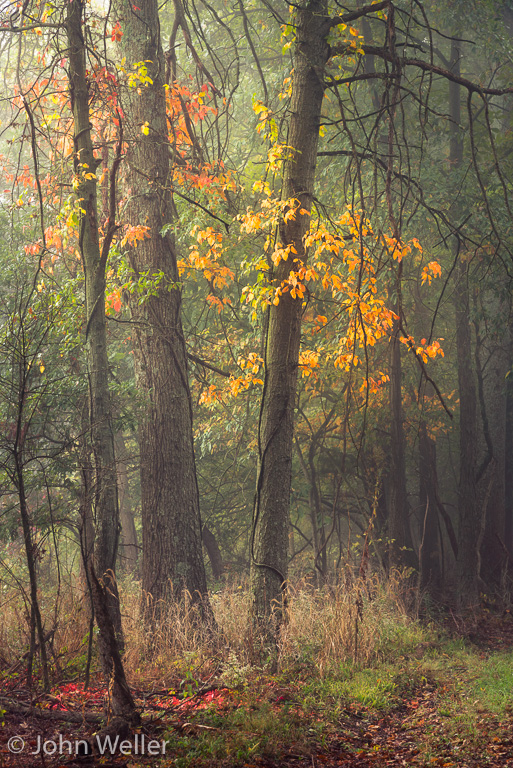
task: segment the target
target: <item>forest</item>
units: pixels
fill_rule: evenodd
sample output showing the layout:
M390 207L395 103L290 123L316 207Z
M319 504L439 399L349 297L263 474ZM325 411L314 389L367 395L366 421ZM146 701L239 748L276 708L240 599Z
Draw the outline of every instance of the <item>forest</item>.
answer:
M0 4L0 265L0 766L92 765L161 767L506 766L513 763L513 306L513 5L511 0L352 0L162 0L3 0Z

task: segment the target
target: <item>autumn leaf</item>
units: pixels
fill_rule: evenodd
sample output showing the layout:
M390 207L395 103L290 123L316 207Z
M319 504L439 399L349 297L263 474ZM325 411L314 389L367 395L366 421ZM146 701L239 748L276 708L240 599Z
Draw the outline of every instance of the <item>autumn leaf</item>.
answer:
M111 40L114 42L119 42L121 39L123 35L120 24L118 21L114 26L111 31Z

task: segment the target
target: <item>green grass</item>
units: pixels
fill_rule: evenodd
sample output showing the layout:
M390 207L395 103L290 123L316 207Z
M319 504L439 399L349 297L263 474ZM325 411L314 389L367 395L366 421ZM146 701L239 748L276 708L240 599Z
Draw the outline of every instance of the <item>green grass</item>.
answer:
M288 746L301 741L305 742L305 723L294 707L286 706L279 709L270 702L254 699L251 694L242 696L238 708L225 712L219 712L214 709L201 711L188 718L188 723L182 728L186 732L179 735L174 731L165 736L170 742L166 751L174 756L176 768L189 768L189 766L242 765L254 757L279 757ZM314 735L315 741L320 743L321 728L311 728L306 740Z
M305 705L309 709L321 708L332 712L333 716L337 716L339 710L352 706L356 708L370 708L376 711L385 711L397 704L398 698L404 694L410 682L405 680L402 671L391 664L379 664L369 668L361 668L345 665L341 667L338 674L334 673L321 679L313 679L306 685L303 692Z
M241 766L266 758L280 762L288 752L307 755L313 750L325 750L331 738L340 737L342 716L348 712L355 717L344 725L345 738L353 728L355 736L367 732L370 725L388 713L392 726L400 733L411 734L418 751L411 765L419 766L442 760L454 765L463 765L477 754L483 754L482 765L487 765L485 750L498 736L508 715L513 687L513 651L486 655L460 641L443 640L434 645L432 630L418 627L415 636L424 646L421 659L411 653L419 646L412 642L411 633L403 633L386 661L377 660L371 665L355 664L349 661L331 665L320 674L313 661L292 664L278 675L268 676L262 671L245 672L243 685L239 685L237 698L224 708L213 707L192 713L180 732L173 730L165 736L171 741L167 752L173 756L175 768Z
M429 657L423 660L423 667L428 674L434 678L447 694L457 701L459 706L469 710L484 709L498 715L504 714L511 707L513 686L513 650L503 651L484 654L460 641L450 641L444 643Z

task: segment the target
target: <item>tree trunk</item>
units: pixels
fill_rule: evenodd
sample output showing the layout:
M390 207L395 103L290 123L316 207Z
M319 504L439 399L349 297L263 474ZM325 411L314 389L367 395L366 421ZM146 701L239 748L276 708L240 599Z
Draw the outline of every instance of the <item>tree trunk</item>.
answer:
M388 514L389 568L417 567L417 559L413 547L410 527L406 480L405 442L403 422L402 393L402 365L399 320L396 320L392 331L391 348L390 383L391 430L390 449L390 460ZM402 278L399 273L398 282ZM396 308L398 315L400 310Z
M221 551L217 541L213 533L204 523L202 533L202 540L208 555L212 569L212 575L214 580L219 581L223 576L224 566Z
M26 498L22 449L19 445L20 441L18 437L14 453L14 471L13 475L18 495L25 548L30 587L30 598L32 618L30 658L28 680L29 688L31 684L33 651L35 639L34 628L38 637L44 692L50 691L49 672L45 636L39 604L36 565L34 554L34 546L32 540L32 524ZM20 398L20 413L23 408L23 394ZM19 427L22 419L18 419L18 436L20 432ZM22 393L26 390L23 385Z
M443 546L441 537L438 502L437 452L436 440L429 436L425 410L435 392L431 384L423 378L420 385L418 396L420 412L418 438L419 509L420 517L419 578L420 589L428 592L434 597L439 597L442 589L443 559ZM430 324L430 315L427 305L423 302L419 283L414 287L415 307L415 333L421 339Z
M439 528L437 502L436 444L436 443L428 434L425 422L422 418L419 429L419 500L421 519L421 541L419 553L420 583L420 588L435 596L440 593L442 572L439 540Z
M89 105L89 94L86 67L86 48L83 33L83 15L85 0L72 0L68 5L67 19L70 95L74 121L74 147L75 153L76 195L82 210L79 234L79 244L85 279L86 295L86 342L90 403L91 442L93 453L94 485L92 494L95 523L94 559L89 562L94 607L99 630L98 647L103 672L111 690L112 714L135 718L135 705L125 680L119 652L122 645L121 618L115 575L115 569L119 532L119 520L116 469L108 372L105 308L105 277L106 255L100 253L96 180L95 172L98 164L93 154Z
M481 535L481 516L476 494L476 442L477 438L476 407L476 391L472 366L472 347L469 309L468 265L460 260L457 271L456 310L456 335L460 405L460 473L458 489L458 558L457 562L458 582L457 602L463 608L475 607L478 602L479 540Z
M457 572L457 603L463 609L476 606L478 602L478 582L479 540L481 533L481 516L476 496L476 468L477 412L476 390L472 365L472 338L470 320L470 301L468 279L468 262L460 252L459 241L456 246L457 257L455 301L456 317L456 337L459 393L460 399L460 426L459 443L460 473L458 489L458 516L459 522ZM461 127L460 87L457 83L449 82L449 112L451 120L450 157L451 167L458 180L463 161L463 141ZM460 44L454 40L451 44L451 70L459 75L461 53Z
M513 558L513 373L513 330L510 320L508 354L508 362L509 374L506 379L505 385L506 393L505 443L505 543L509 556L509 569L512 570Z
M127 573L133 574L136 569L139 550L134 517L134 512L130 496L130 487L128 473L127 452L124 438L122 432L117 432L115 436L115 445L117 461L120 518L121 530L121 543L119 555L120 568Z
M283 618L283 591L286 583L294 410L295 406L303 301L286 293L269 309L265 359L265 377L259 424L259 449L251 553L251 582L254 620L265 639L273 643ZM323 72L330 51L326 39L329 28L326 17L327 7L325 0L313 0L301 6L296 15L297 36L290 112L291 116L287 143L292 155L285 163L282 199L298 199L303 209L310 211L313 197L320 118L324 91ZM305 262L307 257L302 239L309 226L309 216L298 214L295 219L280 222L278 238L285 246L292 244L297 252L297 258ZM288 260L280 262L272 276L273 283L277 288L295 266Z
M480 343L477 364L479 368L480 401L485 447L485 458L478 468L479 486L479 497L484 515L483 526L483 536L480 549L481 561L480 576L490 590L496 591L500 589L507 566L508 554L505 541L506 528L505 522L506 410L506 378L509 368L507 349L508 344L505 333L497 334L489 331L486 338ZM495 314L490 323L493 328L498 319L508 315L508 308L494 296L488 293L482 298L487 308Z
M94 556L94 547L95 531L92 511L92 493L94 485L93 479L94 475L92 456L89 434L90 430L89 398L85 395L79 402L81 421L81 432L79 442L79 466L81 481L79 504L79 539L81 554L81 578L85 596L90 597L89 564Z
M137 385L146 398L146 407L139 433L141 477L142 538L143 553L142 582L144 591L153 597L155 604L173 595L179 597L186 591L204 606L204 617L211 622L212 614L206 597L207 587L202 550L200 514L192 429L192 406L189 388L186 349L181 320L181 297L174 236L170 230L174 220L170 187L170 162L171 150L168 135L164 81L165 65L161 43L157 1L147 0L136 9L131 0L115 0L113 7L116 20L120 22L123 34L119 47L129 63L145 61L152 82L136 88L128 88L123 96L126 117L125 134L128 141L126 175L127 203L124 217L130 226L143 225L149 228L149 236L128 251L135 281L146 273L148 281L160 279L143 302L138 302L138 293L133 294L130 307L134 325L134 349ZM140 127L146 124L147 135L143 134Z
M327 573L327 557L320 492L315 464L317 437L318 433L311 437L308 455L308 466L303 456L299 442L295 437L296 451L307 483L309 487L309 507L312 535L314 578L317 586L321 586L325 581Z

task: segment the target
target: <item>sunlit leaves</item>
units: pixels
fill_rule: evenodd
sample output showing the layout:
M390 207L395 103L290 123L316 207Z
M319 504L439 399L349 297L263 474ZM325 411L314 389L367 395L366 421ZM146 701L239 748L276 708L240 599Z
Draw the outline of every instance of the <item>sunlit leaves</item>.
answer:
M231 375L224 387L211 385L201 393L199 403L212 406L218 401L225 402L237 396L240 392L248 390L252 386L258 385L263 386L263 381L259 375L260 368L263 363L263 359L254 352L250 352L246 357L239 356L237 363L242 372L239 376Z
M388 289L382 282L378 269L384 254L388 259L388 263L399 262L416 254L416 258L422 258L422 247L416 238L406 241L399 240L384 232L374 233L371 223L349 205L336 220L313 219L303 241L303 251L300 257L295 242L281 243L275 234L282 231L280 222L286 223L305 213L297 200L280 201L272 197L268 186L261 182L257 191L265 193L258 210L249 209L240 219L242 235L266 234L263 248L267 258L258 257L246 266L260 273L255 284L244 286L241 300L253 307L253 318L259 308L263 309L270 304L277 305L288 292L294 300L304 301L308 290L315 296L329 295L338 308L335 328L336 345L328 355L336 367L348 373L361 364L370 349L379 342L389 340L397 314L388 306ZM412 339L410 347L425 362L443 353L438 342L416 348ZM441 269L437 261L431 261L422 269L423 283L441 275ZM317 314L305 323L311 323L311 333L319 333L329 323L326 314ZM279 267L283 261L292 264L286 276L276 285L270 267ZM369 392L375 392L385 383L382 375L366 384Z
M233 270L221 261L224 251L222 234L210 226L202 230L197 224L193 229L191 234L195 237L197 245L190 246L188 258L179 260L178 264L181 275L185 273L189 277L197 278L198 274L202 274L207 281L216 289L220 290L225 288L233 279L234 275ZM207 298L211 304L215 304L220 312L228 300L219 298L212 294Z
M365 377L360 388L360 392L364 393L367 389L372 394L377 394L387 385L390 380L390 378L388 374L378 370L377 374L369 375Z
M319 368L319 361L320 351L304 349L300 351L299 361L299 365L302 377L310 377L312 376L317 377Z
M421 283L423 284L427 281L429 285L431 285L432 279L437 277L441 277L442 270L440 264L436 261L431 261L428 265L424 266L422 271L421 278Z
M363 45L364 37L357 29L344 23L342 23L333 27L328 37L328 41L332 49L334 56L345 57L345 63L350 64L355 60L352 58L355 54L364 55Z
M144 86L152 85L153 81L149 74L148 64L152 64L152 60L145 60L133 64L133 70L127 72L128 83L129 87L134 88Z
M114 42L118 42L122 39L123 34L119 21L114 24L110 33L110 39Z
M278 137L278 127L276 121L272 115L272 110L266 106L261 100L253 99L253 109L259 120L256 130L261 135L269 139L273 142L277 141Z
M121 241L121 246L124 247L125 245L136 246L138 242L150 237L150 227L143 225L136 225L134 226L128 226L125 231L125 233Z
M433 359L438 355L444 358L444 352L440 344L443 339L435 340L429 344L427 343L426 339L422 339L420 345L415 347L415 354L421 358L424 363L427 363L430 358ZM401 342L406 344L413 349L414 341L411 337L402 337Z
M122 308L121 293L121 288L118 287L106 295L106 309L112 308L116 313L120 312Z

